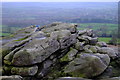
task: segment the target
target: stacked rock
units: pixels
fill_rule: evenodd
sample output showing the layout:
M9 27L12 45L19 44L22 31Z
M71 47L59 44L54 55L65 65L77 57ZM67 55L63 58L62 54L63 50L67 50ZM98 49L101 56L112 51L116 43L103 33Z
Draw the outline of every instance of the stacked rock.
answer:
M65 55L65 60L63 61L71 61L65 66L64 71L64 72L74 77L78 77L91 78L99 75L104 72L104 71L108 66L110 62L109 51L108 53L104 53L100 52L102 48L104 48L108 49L106 44L103 42L98 42L98 38L94 36L93 31L94 30L88 29L90 30L86 30L78 31L77 42L72 46L70 51ZM105 51L107 50L103 50L103 52ZM63 58L64 60L64 57Z
M1 68L0 67L3 76L1 76L1 78L9 80L53 80L59 77L68 77L68 76L72 77L93 78L102 74L108 67L110 63L110 60L114 60L118 58L118 54L112 49L107 47L107 44L104 42L98 42L98 37L97 37L93 34L93 30L89 29L79 31L77 30L77 26L76 24L68 23L52 23L52 24L41 27L40 31L33 32L35 28L29 27L23 29L23 30L17 31L20 33L15 34L16 40L11 39L12 41L5 43L2 47L2 62L3 64ZM19 39L16 37L19 37L21 31L26 36L24 36Z

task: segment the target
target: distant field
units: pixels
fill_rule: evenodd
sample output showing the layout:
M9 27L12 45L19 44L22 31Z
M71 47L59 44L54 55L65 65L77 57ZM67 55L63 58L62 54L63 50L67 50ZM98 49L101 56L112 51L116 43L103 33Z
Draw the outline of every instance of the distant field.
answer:
M103 41L107 43L109 43L110 39L111 41L111 37L114 31L115 32L117 33L118 27L118 25L116 24L102 23L81 23L79 24L78 25L78 30L89 29L93 29L95 34L96 34L96 36L100 37L99 40L99 41Z
M0 36L7 36L11 35L11 33L0 33Z
M16 27L9 27L6 25L0 25L0 36L8 36L20 29L22 28Z
M99 39L97 40L101 41L105 41L103 42L110 43L108 42L112 39L108 37L108 38L103 37L99 37Z
M116 24L102 23L80 23L82 24L78 24L78 30L89 29L93 29L96 35L100 37L111 37L113 33L113 31L117 32L118 28L118 25Z
M82 23L78 24L79 26L78 28L79 30L87 28L92 28L94 30L103 29L101 28L109 30L113 30L118 28L118 25L117 24L113 24L103 23Z

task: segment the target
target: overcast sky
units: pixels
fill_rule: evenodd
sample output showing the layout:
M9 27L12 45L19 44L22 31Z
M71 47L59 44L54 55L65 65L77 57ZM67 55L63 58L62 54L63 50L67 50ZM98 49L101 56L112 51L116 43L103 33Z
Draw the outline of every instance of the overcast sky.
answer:
M2 0L2 2L118 2L120 0Z

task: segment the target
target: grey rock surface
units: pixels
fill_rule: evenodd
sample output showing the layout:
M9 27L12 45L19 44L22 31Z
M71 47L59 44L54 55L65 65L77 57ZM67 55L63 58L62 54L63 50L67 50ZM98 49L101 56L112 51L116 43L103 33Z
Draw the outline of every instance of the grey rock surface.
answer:
M65 69L65 73L73 74L75 76L80 76L88 78L96 76L100 74L106 69L110 62L110 59L108 55L104 54L94 54L96 55L83 53L81 54L79 54L78 57L71 62L70 61L69 65L67 65Z
M88 79L77 77L62 77L55 80L91 80L93 79Z
M118 57L116 52L111 48L105 47L101 47L103 48L100 48L98 52L104 54L108 54L110 58L111 57L113 59L117 58Z
M2 56L0 56L1 61L2 59L3 66L0 67L0 72L3 73L2 76L5 80L22 80L21 76L26 80L50 80L48 79L56 80L54 79L63 80L93 80L91 78L98 79L111 78L109 79L111 80L115 80L113 79L119 80L119 77L113 78L109 77L116 76L120 76L119 74L120 66L120 56L118 50L113 49L108 47L108 45L104 42L100 42L98 41L98 37L95 37L94 31L91 29L87 29L78 31L77 29L77 25L72 23L68 23L54 22L54 23L39 27L39 31L35 31L35 26L31 26L20 30L13 34L13 37L4 39L5 40L1 49L0 50L0 54L2 54ZM109 75L107 71L110 65L112 67L111 70L114 73ZM14 75L21 75L19 76L12 76ZM96 77L98 76L103 76L101 77ZM85 78L90 78L89 79L85 79Z

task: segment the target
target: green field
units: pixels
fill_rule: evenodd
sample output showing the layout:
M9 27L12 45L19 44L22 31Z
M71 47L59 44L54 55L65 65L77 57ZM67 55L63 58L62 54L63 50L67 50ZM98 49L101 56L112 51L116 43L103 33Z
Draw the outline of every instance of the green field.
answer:
M77 24L79 25L78 29L81 29L79 30L86 28L91 28L95 30L102 29L100 28L105 28L111 30L117 29L118 28L118 24L114 24L102 23L79 23L81 24Z
M102 23L82 23L78 24L78 30L89 29L93 29L95 34L97 34L95 35L99 37L99 41L103 41L107 43L109 43L110 39L111 41L111 35L112 37L114 33L117 33L118 28L118 24L114 24Z
M0 36L10 36L12 34L10 33L0 33Z
M109 37L107 38L103 37L99 37L98 39L99 41L103 41L107 43L110 43L108 42L112 39Z
M103 36L104 34L104 37L107 37L112 35L113 31L116 31L117 33L118 28L118 24L114 24L102 23L80 23L82 24L78 24L78 30L89 29L93 29L97 36Z
M20 29L22 28L16 27L9 27L6 25L0 25L0 36L9 36L13 33Z

